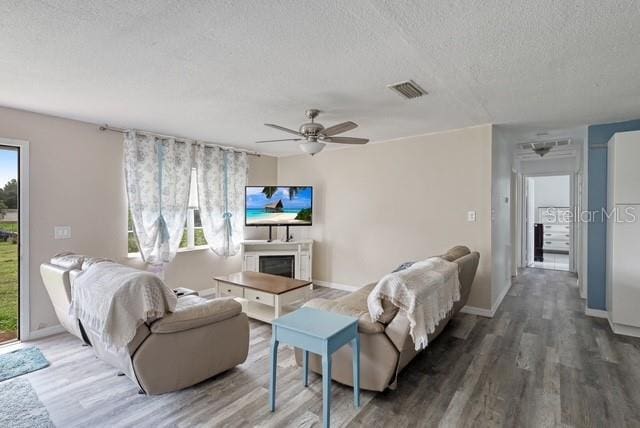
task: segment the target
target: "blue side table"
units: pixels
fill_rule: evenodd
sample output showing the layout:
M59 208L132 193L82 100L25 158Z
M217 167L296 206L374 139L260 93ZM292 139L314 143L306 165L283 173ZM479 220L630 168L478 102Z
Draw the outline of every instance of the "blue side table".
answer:
M357 319L347 316L311 308L302 308L272 321L271 367L270 382L270 404L271 412L275 411L277 352L279 343L285 343L303 349L303 375L304 387L308 386L308 364L309 352L321 355L323 373L322 377L323 387L323 427L330 427L331 370L331 357L334 352L349 342L353 349L353 365L354 403L356 407L360 406L360 366L359 354L360 346Z

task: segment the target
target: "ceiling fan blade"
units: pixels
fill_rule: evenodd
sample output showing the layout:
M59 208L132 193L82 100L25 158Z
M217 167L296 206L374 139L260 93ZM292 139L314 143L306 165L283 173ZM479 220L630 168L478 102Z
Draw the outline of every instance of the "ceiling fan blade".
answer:
M272 124L266 124L264 125L284 132L285 132L300 136L304 136L300 132L287 128L278 125Z
M332 143L347 144L365 144L369 142L369 140L364 138L342 137L333 137L329 138L325 138L323 141Z
M348 121L330 127L323 130L321 134L329 137L335 135L346 132L350 130L355 129L358 125L352 121Z
M256 143L269 143L273 142L292 141L299 141L303 139L301 138L296 138L292 139L282 139L270 140L266 140L256 141Z

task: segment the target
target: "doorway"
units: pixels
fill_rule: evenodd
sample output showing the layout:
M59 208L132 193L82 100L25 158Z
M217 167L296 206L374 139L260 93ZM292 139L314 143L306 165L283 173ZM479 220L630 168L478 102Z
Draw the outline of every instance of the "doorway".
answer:
M526 266L537 268L554 270L569 271L573 269L574 240L573 235L573 208L572 197L573 179L572 175L539 175L524 177L524 213L525 217L523 222L524 230L523 242L524 242Z
M21 232L20 215L20 151L19 147L0 144L0 344L18 340L20 336L20 241L19 237Z

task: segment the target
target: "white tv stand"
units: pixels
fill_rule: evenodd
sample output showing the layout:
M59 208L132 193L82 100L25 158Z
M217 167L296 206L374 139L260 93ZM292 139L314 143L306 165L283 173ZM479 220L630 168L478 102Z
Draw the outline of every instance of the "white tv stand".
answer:
M270 241L262 240L246 240L241 243L242 271L254 271L258 272L260 267L259 260L260 256L267 256L290 255L294 256L294 278L302 280L311 281L312 276L313 240L293 240L288 242L277 240Z

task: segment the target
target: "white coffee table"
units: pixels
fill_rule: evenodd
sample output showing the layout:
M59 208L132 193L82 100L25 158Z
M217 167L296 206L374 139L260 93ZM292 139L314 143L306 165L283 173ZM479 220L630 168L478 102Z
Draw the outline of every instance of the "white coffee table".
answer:
M244 312L251 318L270 323L274 319L279 317L289 312L287 305L300 300L308 301L312 288L312 281L306 281L258 272L246 271L223 276L213 277L216 282L217 296L229 296L233 297L242 304Z

